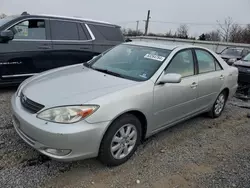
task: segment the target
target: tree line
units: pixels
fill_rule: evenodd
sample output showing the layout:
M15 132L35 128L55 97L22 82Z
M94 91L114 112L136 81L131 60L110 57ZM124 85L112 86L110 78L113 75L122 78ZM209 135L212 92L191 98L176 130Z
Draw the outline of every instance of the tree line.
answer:
M198 37L197 40L210 41L232 42L235 43L246 43L250 44L250 24L242 26L242 25L233 22L232 18L230 17L229 17L225 19L223 23L217 21L217 26L218 28L209 32L203 33ZM171 38L191 39L196 40L196 39L196 38L190 35L189 32L189 27L185 24L181 24L176 31L177 32L172 32L171 30L163 34L150 33L146 36L155 36ZM141 36L145 34L142 31L138 30L138 31L131 29L123 29L123 34L126 36Z

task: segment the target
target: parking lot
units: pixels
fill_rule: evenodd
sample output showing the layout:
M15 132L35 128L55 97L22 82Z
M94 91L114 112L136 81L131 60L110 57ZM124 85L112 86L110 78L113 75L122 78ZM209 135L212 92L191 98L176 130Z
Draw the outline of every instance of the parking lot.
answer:
M250 125L247 116L248 109L238 107L234 104L241 102L237 99L233 99L228 103L222 116L218 119L213 120L205 116L200 116L175 126L152 137L140 146L135 156L123 165L113 168L107 168L94 159L83 161L68 163L64 163L53 161L41 155L26 144L18 137L14 130L11 122L10 99L16 88L9 88L0 90L0 187L23 187L27 188L32 187L70 187L74 188L81 187L187 187L249 187L250 181L250 176L249 172L250 168Z

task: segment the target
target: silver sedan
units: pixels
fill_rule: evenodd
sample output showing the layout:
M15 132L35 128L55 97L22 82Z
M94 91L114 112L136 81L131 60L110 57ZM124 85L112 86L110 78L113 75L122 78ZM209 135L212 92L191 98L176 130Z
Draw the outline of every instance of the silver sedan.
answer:
M42 153L56 160L69 161L97 157L104 163L110 166L122 164L131 157L142 140L160 131L199 114L207 112L211 117L216 118L220 116L224 108L227 99L233 96L237 88L238 68L228 66L217 54L205 48L190 46L174 46L145 42L131 42L119 45L83 64L54 69L32 77L23 82L12 99L13 119L14 127L21 138L27 143Z

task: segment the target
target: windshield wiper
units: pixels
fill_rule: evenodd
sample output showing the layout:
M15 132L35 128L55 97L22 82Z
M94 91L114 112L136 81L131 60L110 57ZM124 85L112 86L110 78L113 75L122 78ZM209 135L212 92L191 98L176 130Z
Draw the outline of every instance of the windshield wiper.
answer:
M94 70L108 74L119 77L123 78L125 77L121 75L121 74L113 72L107 69L103 69L97 68L92 67L93 70L94 68Z

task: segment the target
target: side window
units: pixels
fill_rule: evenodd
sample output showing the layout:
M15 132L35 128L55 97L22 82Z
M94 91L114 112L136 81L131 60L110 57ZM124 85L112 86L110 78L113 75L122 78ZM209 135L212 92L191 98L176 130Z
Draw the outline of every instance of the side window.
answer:
M215 59L210 53L203 50L195 50L198 62L199 69L199 73L204 73L211 72L216 70L215 63L216 60Z
M30 20L27 20L20 23L19 23L11 28L10 29L14 34L14 39L37 39L44 40L46 39L45 22L44 20L39 20L34 19Z
M244 49L242 53L242 55L243 57L247 55L250 51L248 49Z
M51 20L50 22L51 24L51 28L52 40L79 40L79 37L77 23L74 22L64 21Z
M174 57L171 61L165 72L168 73L177 73L181 75L183 76L181 77L185 77L194 75L194 64L193 55L191 50L185 50L180 52L176 55Z

